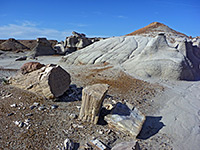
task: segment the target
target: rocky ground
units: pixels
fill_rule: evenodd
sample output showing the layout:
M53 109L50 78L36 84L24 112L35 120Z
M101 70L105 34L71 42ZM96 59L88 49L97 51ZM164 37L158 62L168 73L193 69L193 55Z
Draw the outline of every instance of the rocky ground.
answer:
M147 82L135 79L116 68L107 64L103 65L95 66L82 66L73 67L75 66L65 67L65 68L71 75L72 79L72 83L69 90L65 94L65 95L56 100L46 100L40 96L8 85L1 85L0 90L0 114L1 118L0 123L0 149L60 149L63 145L63 141L67 138L71 139L75 144L76 148L80 148L91 139L96 138L104 143L109 147L113 147L117 143L125 141L131 141L132 137L117 130L111 128L106 124L101 124L95 125L88 123L82 122L77 118L78 116L81 104L81 91L85 86L97 83L106 83L110 85L110 87L105 100L104 103L109 103L113 101L125 101L130 103L139 108L139 110L145 114L151 114L157 111L157 106L153 99L163 93L164 89L163 87L157 84L151 84ZM146 126L138 137L139 143L141 149L172 149L172 141L166 134L156 133L146 133L150 131ZM7 72L4 69L4 74Z

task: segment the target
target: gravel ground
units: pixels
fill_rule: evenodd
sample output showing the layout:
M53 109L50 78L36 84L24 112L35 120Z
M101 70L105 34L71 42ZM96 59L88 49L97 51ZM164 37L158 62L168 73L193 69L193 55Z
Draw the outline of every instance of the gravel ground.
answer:
M121 71L119 68L115 68L107 64L102 65L90 66L79 65L81 66L72 66L60 65L64 68L71 74L72 82L71 88L65 93L65 95L55 100L45 100L43 97L27 91L13 87L9 85L0 84L0 149L14 149L18 150L23 149L58 149L63 146L63 141L67 138L71 139L75 144L77 149L79 147L92 138L97 138L110 147L113 147L116 143L133 140L131 136L120 132L114 129L109 128L107 124L103 125L95 125L83 122L77 119L81 104L81 89L88 85L99 83L106 83L110 85L110 87L105 100L104 103L109 103L113 100L117 101L123 101L128 102L135 106L146 115L152 114L157 111L158 107L154 101L155 98L161 96L165 88L157 84L151 84L141 80L135 79ZM172 141L167 135L156 132L155 133L151 133L149 137L144 138L142 134L138 138L138 142L142 150L167 149L172 149ZM79 95L73 95L72 87L76 87L76 89L80 91ZM19 121L24 122L29 118L29 123L21 125ZM151 129L145 130L141 133L147 134ZM34 102L37 102L39 105L33 108ZM3 69L2 74L6 75L6 69ZM10 107L15 103L17 107ZM15 124L19 122L19 126ZM53 110L52 107L56 107ZM151 128L147 126L146 128Z

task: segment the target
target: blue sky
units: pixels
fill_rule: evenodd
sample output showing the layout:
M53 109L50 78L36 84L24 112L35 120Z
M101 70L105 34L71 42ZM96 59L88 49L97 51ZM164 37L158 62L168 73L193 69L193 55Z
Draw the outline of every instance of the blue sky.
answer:
M0 39L3 39L13 37L17 39L34 39L38 37L46 37L50 39L64 40L66 36L70 36L72 31L82 32L91 37L94 36L102 36L107 37L124 35L134 31L156 21L163 23L176 30L192 36L200 36L200 0L53 0L1 0L0 15Z

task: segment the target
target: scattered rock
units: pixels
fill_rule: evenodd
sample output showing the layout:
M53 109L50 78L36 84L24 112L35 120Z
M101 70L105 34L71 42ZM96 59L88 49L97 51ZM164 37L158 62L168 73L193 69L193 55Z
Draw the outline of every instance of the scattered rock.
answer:
M22 56L20 57L15 59L15 61L23 61L27 59L27 56Z
M24 105L21 101L18 105L18 106L23 107Z
M24 123L28 123L32 120L29 118L27 119L25 119Z
M64 150L73 150L74 149L74 145L73 141L67 138L66 140L65 138L64 145Z
M31 125L30 123L26 128L27 130L30 129Z
M11 116L15 114L13 113L8 113L7 116Z
M40 105L38 102L34 102L33 105L37 107Z
M125 104L121 104L123 103L118 102L115 107L111 112L111 113L106 116L105 115L105 119L109 125L110 126L113 128L115 128L127 134L131 135L135 138L139 133L145 120L145 116L136 108L131 109Z
M51 105L51 109L54 109L58 108L58 105Z
M76 107L79 111L81 108L81 106L76 106Z
M10 97L14 94L11 93L7 95L4 97L6 98Z
M33 109L37 106L33 105L31 105L29 108L32 110Z
M15 108L17 107L17 104L11 104L10 107Z
M140 150L139 145L137 142L137 141L132 140L131 142L124 142L116 144L111 150Z
M23 121L22 123L21 121L18 126L18 127L22 128L24 125Z
M31 119L29 117L27 120L26 118L24 122L25 126L29 126L30 124Z
M92 123L97 124L99 117L100 110L105 96L108 90L109 86L110 85L104 84L97 84L89 86L88 86L83 89L82 94L82 103L80 112L79 116L79 120L80 119L83 121L91 122Z
M22 74L26 74L39 69L45 66L45 65L38 62L27 62L29 63L25 63L20 69Z
M14 121L14 124L21 128L22 127L24 126L24 123L20 121Z
M77 124L72 124L72 127L75 128L84 128L84 126Z
M37 108L39 109L37 110L41 110L39 111L44 110L47 108L45 106L41 106Z
M111 110L115 107L114 106L113 104L105 104L102 106L106 108L106 110Z
M108 135L112 133L112 130L108 129L107 131L106 129L106 132Z
M102 134L103 134L105 133L101 130L97 133Z
M29 116L33 116L33 114L31 113L26 114L24 115L28 117Z
M93 140L89 140L91 141L89 143L97 149L100 150L107 150L111 149L107 147L107 146L97 139Z
M93 150L92 146L88 143L84 143L86 144L80 146L78 150Z
M78 116L75 114L69 114L69 117L72 119L76 119Z
M82 92L82 87L78 88L77 89L76 85L72 85L74 84L70 85L68 90L66 91L64 95L56 99L58 100L55 99L54 101L59 101L68 102L71 101L69 102L74 101L80 101L81 100Z

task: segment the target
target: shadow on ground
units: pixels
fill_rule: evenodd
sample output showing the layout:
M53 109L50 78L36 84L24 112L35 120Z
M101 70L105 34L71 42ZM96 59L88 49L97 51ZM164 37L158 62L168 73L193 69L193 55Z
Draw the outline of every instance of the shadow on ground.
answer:
M137 137L138 139L142 139L144 140L149 138L159 132L159 130L163 128L165 125L161 122L160 121L162 118L162 116L155 117L153 116L146 116L146 119L141 130L141 131Z
M80 101L82 97L82 93L83 87L77 87L77 85L73 84L72 83L69 87L69 89L61 96L55 99L54 100L54 101L61 102L67 102Z

